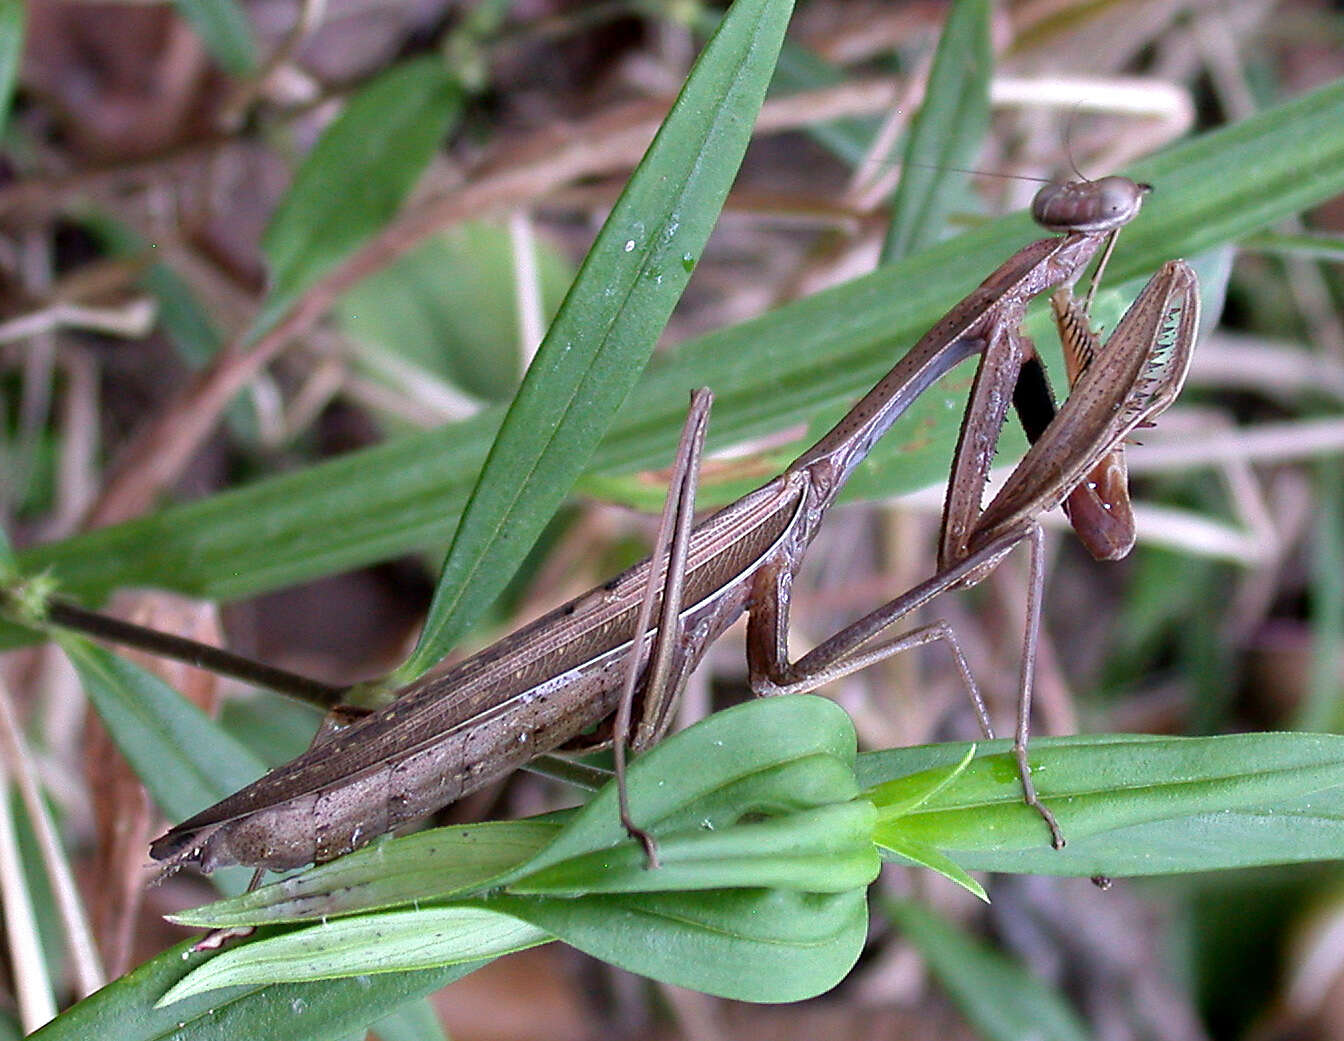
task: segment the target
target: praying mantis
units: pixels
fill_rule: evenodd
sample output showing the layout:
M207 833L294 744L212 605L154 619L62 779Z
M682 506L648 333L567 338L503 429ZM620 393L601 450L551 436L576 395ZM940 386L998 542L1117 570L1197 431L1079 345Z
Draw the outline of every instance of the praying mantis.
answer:
M1013 752L1025 799L1043 817L1056 847L1065 841L1057 823L1034 789L1027 758L1028 719L1043 588L1041 514L1066 501L1075 526L1098 556L1124 555L1133 541L1123 469L1123 439L1170 405L1184 381L1198 327L1198 283L1182 261L1169 261L1151 280L1102 346L1072 288L1100 246L1138 213L1144 189L1122 177L1043 188L1032 210L1039 224L1059 234L1022 247L943 317L832 429L770 481L696 524L692 519L696 482L711 394L694 393L653 556L438 675L410 683L388 705L317 741L307 752L157 838L150 852L169 871L189 863L205 873L230 863L279 870L332 859L406 822L425 816L550 750L614 743L618 779L623 778L626 748L639 751L655 743L670 725L672 705L711 643L746 612L748 673L753 690L760 694L803 693L908 648L943 639L951 648L987 736L993 729L951 629L939 622L893 637L884 634L901 619L941 593L977 584L1020 542L1031 545L1030 585ZM936 571L931 578L841 630L795 662L787 654L790 588L807 548L848 477L879 438L918 396L959 363L977 353L981 358L960 432L945 505ZM1071 394L1056 414L1031 344L1020 329L1029 301L1050 290L1066 351L1078 359ZM980 504L994 450L1015 387L1034 444L987 507ZM622 797L622 820L656 865L656 841L638 827Z

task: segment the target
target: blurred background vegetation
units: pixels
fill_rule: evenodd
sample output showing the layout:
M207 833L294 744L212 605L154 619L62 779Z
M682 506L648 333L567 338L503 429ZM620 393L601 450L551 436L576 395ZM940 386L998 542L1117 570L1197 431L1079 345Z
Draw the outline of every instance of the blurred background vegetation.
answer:
M15 548L47 547L180 501L214 502L219 492L454 422L508 398L600 223L695 56L714 10L696 3L452 2L33 3L0 2L0 73L15 86L0 158L0 516ZM1220 325L1201 342L1184 399L1130 451L1141 522L1140 548L1124 564L1097 566L1066 538L1052 537L1038 732L1344 729L1340 685L1344 614L1344 329L1339 307L1344 203L1338 198L1239 244ZM872 944L852 976L831 995L788 1009L736 1005L623 976L556 944L501 960L435 996L434 1006L453 1038L735 1037L1022 1037L1029 1021L1046 1037L1271 1039L1344 1037L1344 877L1328 865L1120 884L1104 895L1078 879L994 878L988 909L938 879L890 868L875 894ZM970 164L980 171L1035 177L1102 175L1187 136L1241 119L1344 74L1344 10L1309 0L1033 0L994 7L990 129ZM871 270L879 259L902 136L923 95L946 4L801 0L760 133L664 340L667 349ZM151 529L139 528L139 563L88 551L86 590L152 583L220 598L121 592L118 611L338 683L382 674L402 659L425 609L443 547L436 514L409 535L352 534L350 550L278 552L259 522L257 557L213 562L157 558ZM157 916L206 895L189 879L144 893L145 844L161 822L86 713L77 684L49 648L9 653L2 670L89 907L106 974L118 975L178 938ZM793 614L799 649L929 573L942 491L937 488L847 508L830 520L795 591ZM645 553L651 523L627 506L660 500L662 474L626 471L588 480L465 648L472 650ZM848 678L833 693L856 718L866 748L972 736L964 694L937 648ZM975 594L937 607L955 626L999 718L1007 718L1016 687L1025 562L1013 560ZM423 109L376 108L384 122L305 199L286 193L299 163L348 102L412 84ZM221 709L232 731L271 763L303 748L314 717L273 698L242 691ZM796 415L791 429L737 445L708 464L722 496L773 471L813 416ZM739 637L716 645L685 697L685 721L742 695L745 669ZM972 177L946 216L947 235L1025 205L1034 182ZM553 788L522 777L452 808L463 819L537 812L552 805ZM171 680L207 705L221 693L213 680L177 670ZM970 256L963 277L976 282L1004 257ZM958 988L958 964L999 987ZM51 915L52 893L37 884L37 921ZM904 487L928 483L951 444ZM230 520L240 532L260 516L238 506ZM936 918L894 902L914 895Z

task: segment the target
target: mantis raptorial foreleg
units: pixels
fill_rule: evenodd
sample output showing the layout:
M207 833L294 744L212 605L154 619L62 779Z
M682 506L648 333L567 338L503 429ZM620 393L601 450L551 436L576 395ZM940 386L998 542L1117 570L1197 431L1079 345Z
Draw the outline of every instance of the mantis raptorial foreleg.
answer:
M926 640L919 631L869 646L882 632L939 594L979 583L1019 541L1031 543L1030 579L1013 751L1026 801L1044 817L1056 848L1065 841L1053 816L1036 796L1027 759L1031 695L1043 593L1043 539L1038 517L1063 502L1077 483L1120 446L1128 432L1165 410L1184 380L1198 325L1198 287L1193 271L1179 260L1165 266L1130 308L1101 352L1078 377L1072 394L987 508L979 511L979 494L987 466L982 429L964 430L944 518L943 554L935 576L837 633L793 664L785 653L789 603L782 575L762 572L757 580L774 584L760 591L749 621L748 651L753 687L767 693L803 693ZM972 408L987 378L999 381L998 397L1005 397L1013 361L1026 355L1026 346L1013 328L1001 331L1006 346L995 359L987 349L972 397ZM1002 420L987 409L983 419L968 411L968 424L986 429Z

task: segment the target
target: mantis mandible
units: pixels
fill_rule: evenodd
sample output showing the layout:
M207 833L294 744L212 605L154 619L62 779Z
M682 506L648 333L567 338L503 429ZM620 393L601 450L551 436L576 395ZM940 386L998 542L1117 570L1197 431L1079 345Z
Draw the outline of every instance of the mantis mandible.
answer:
M1064 234L1031 243L1018 251L942 318L833 428L774 479L700 522L691 523L696 470L710 399L707 390L695 394L655 555L438 675L411 683L388 706L319 741L306 753L157 838L150 851L169 870L191 863L203 871L234 863L280 870L332 859L403 823L420 818L551 750L568 746L617 711L615 743L619 776L627 742L636 751L655 743L670 724L670 707L710 644L745 611L748 615L747 653L751 685L759 693L805 692L909 647L947 638L987 733L990 724L951 631L941 622L894 638L876 639L899 619L944 591L977 584L1020 541L1032 544L1031 584L1014 749L1026 801L1044 817L1056 846L1064 841L1052 815L1035 795L1026 758L1027 723L1042 591L1040 516L1082 486L1070 516L1086 532L1088 502L1105 513L1106 490L1088 475L1111 464L1128 433L1167 407L1183 383L1197 329L1198 301L1195 273L1181 261L1171 261L1156 274L1101 348L1088 324L1087 310L1064 288L1056 306L1064 338L1085 358L1069 397L989 505L981 510L982 491L1011 393L1034 349L1019 329L1029 300L1043 292L1072 286L1103 242L1138 213L1144 189L1123 177L1042 189L1033 211L1039 223ZM932 578L832 636L794 663L786 653L790 586L807 547L849 475L898 416L939 377L976 352L982 356L961 430L944 515L937 569ZM623 809L623 820L653 858L655 846Z

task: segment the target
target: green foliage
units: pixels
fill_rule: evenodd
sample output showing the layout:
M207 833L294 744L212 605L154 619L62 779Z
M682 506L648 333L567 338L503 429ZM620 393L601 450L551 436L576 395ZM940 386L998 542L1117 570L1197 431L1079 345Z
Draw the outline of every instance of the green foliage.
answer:
M25 38L27 10L23 0L0 0L0 136L4 133L8 124L14 89L18 77Z
M179 921L216 927L320 919L318 923L237 947L210 961L162 999L166 1002L222 985L398 971L480 960L556 937L634 972L742 1000L793 1001L822 992L840 980L857 958L866 932L865 888L876 876L879 861L871 838L876 815L871 803L855 799L853 728L843 711L824 698L794 697L754 701L711 717L640 756L628 776L633 817L658 835L661 868L647 870L641 847L626 836L617 816L614 784L563 823L536 821L447 828L375 846L281 883L179 916Z
M380 359L390 357L403 365L439 377L475 397L488 401L505 400L513 393L520 375L521 348L512 244L505 229L497 223L472 221L439 234L358 284L339 303L340 319L345 331L364 348L356 359L376 377L381 372ZM543 316L548 319L557 310L573 272L559 252L539 241L536 258Z
M1024 805L1004 742L896 750L855 757L853 729L836 706L816 698L774 698L719 714L640 757L630 775L634 817L659 835L662 867L652 872L619 825L610 786L577 811L543 819L443 829L381 843L283 882L179 916L199 925L262 924L256 939L219 952L169 951L66 1012L38 1038L324 1038L352 1030L508 951L557 938L639 974L749 1001L792 1001L829 989L851 968L867 932L866 891L882 856L932 868L984 897L970 870L1140 876L1329 858L1344 854L1344 738L1296 733L1193 739L1111 736L1040 741L1031 748L1036 781L1070 840L1064 851L1049 850L1042 820ZM666 458L693 384L716 388L715 440L728 442L841 408L990 267L1033 234L1021 214L932 246L943 182L916 178L896 220L916 251L875 274L697 340L635 382L697 260L740 158L789 11L783 1L738 0L582 268L514 407L207 500L23 554L27 573L50 564L69 591L94 599L121 585L146 584L211 595L245 595L442 542L463 516L425 636L406 672L419 672L473 624L584 468L603 480ZM1344 84L1335 84L1238 125L1179 146L1131 171L1160 185L1144 216L1124 238L1111 270L1115 280L1144 274L1168 257L1218 248L1344 188ZM459 89L439 60L399 65L360 92L308 157L266 237L274 284L257 335L324 274L386 225L458 113ZM263 764L152 678L104 652L66 640L102 718L170 816L183 817L256 776ZM1061 1038L1082 1036L1065 1011L928 916L906 909L893 912L950 981L972 964L986 989L959 995L974 1018L1018 994L1003 1022ZM976 138L983 76L950 56L982 53L985 4L962 3L909 155L947 154ZM925 397L870 459L855 486L868 495L907 489L944 474L962 386ZM248 67L236 6L185 3L217 57L229 68ZM953 131L932 143L923 136L937 111L952 112ZM743 489L727 484L710 491L722 501Z
M882 901L882 908L918 950L931 971L985 1041L1018 1041L1025 1036L1046 1041L1088 1041L1090 1034L1067 1003L1022 967L966 935L937 914L909 902Z
M933 244L942 234L948 213L965 188L967 175L989 126L990 106L989 88L993 64L989 3L985 0L963 0L950 8L933 64L922 105L912 121L904 155L902 176L893 200L891 218L883 251L883 262L892 262Z
M268 225L262 245L270 266L270 292L252 329L254 339L266 332L306 289L382 228L397 211L461 110L461 90L442 60L432 57L409 61L385 71L354 96L309 152Z
M195 28L206 48L214 58L231 75L241 77L253 72L257 66L256 46L245 11L235 0L173 0L177 9Z
M1340 810L1339 791L1344 782L1344 735L1272 733L1196 738L1114 735L1038 739L1031 744L1031 763L1038 792L1055 813L1069 844L1062 850L1050 850L1045 825L1037 814L1022 803L1008 741L982 742L975 746L975 759L913 811L879 827L875 841L886 847L889 836L930 845L966 869L1085 877L1156 875L1338 858L1344 850L1344 813ZM904 801L911 786L921 791L928 783L924 771L945 772L966 754L967 745L953 744L874 752L859 759L858 776L879 806Z
M169 949L75 1005L30 1036L35 1041L86 1041L92 1037L120 1041L235 1041L323 1041L365 1029L370 1022L469 973L476 965L457 965L439 969L305 984L241 986L185 999L170 1007L154 1008L154 1001L173 985L219 952L193 952L189 941Z
M903 843L931 852L938 870L1026 870L1078 876L1152 874L1340 856L1344 849L1337 794L1344 783L1344 736L1275 734L1193 739L1112 736L1047 740L1032 747L1034 777L1070 840L1064 851L1050 850L1044 824L1025 804L1004 742L894 750L855 758L853 725L833 702L811 696L761 699L718 713L636 759L628 779L633 816L657 836L661 866L651 871L619 822L611 783L579 810L534 820L448 827L378 844L278 883L175 916L183 923L209 927L264 926L261 936L213 956L191 956L192 974L154 972L114 987L139 986L143 1002L177 1003L211 990L467 967L522 947L558 939L634 972L740 1000L788 1002L821 992L838 983L857 957L866 931L865 890L877 873L879 847L899 853ZM934 957L963 943L917 918L921 944L932 944Z

